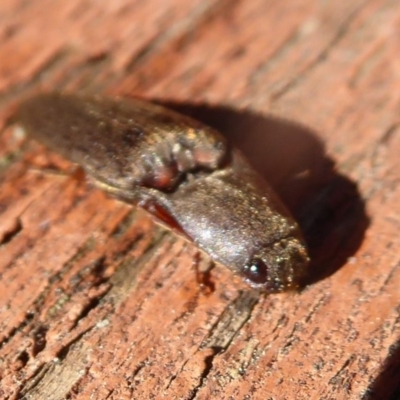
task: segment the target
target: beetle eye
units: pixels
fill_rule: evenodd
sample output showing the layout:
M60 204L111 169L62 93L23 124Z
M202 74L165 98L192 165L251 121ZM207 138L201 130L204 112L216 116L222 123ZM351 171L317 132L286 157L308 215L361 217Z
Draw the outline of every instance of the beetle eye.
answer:
M266 282L268 277L268 268L266 264L261 259L257 258L254 258L249 264L245 265L244 270L243 272L245 277L252 282L257 284L261 284Z

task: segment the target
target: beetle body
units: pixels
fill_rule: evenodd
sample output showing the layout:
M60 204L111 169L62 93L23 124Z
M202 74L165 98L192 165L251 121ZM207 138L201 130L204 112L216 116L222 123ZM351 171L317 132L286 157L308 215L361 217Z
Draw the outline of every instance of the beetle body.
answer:
M21 103L18 114L20 122L30 135L79 165L104 189L123 200L142 206L159 219L182 232L215 260L239 274L253 287L270 292L276 292L296 288L307 273L308 258L306 249L296 223L266 183L252 168L239 151L231 147L217 131L194 120L160 106L136 99L116 100L94 97L54 94L39 95Z

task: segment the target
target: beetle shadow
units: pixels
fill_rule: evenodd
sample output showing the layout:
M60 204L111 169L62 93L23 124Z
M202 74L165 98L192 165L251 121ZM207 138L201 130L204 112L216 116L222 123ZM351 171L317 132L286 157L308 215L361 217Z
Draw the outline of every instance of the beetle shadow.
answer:
M266 116L249 111L239 111L223 106L213 106L171 102L158 100L157 103L194 118L218 130L234 145L242 151L253 166L270 184L298 222L302 230L308 247L311 260L310 272L304 286L325 278L337 271L360 246L369 223L364 204L356 184L348 178L336 171L334 161L326 156L324 145L314 132L306 127L287 120Z
M362 398L362 400L377 400L384 399L395 400L400 398L400 386L399 382L400 372L400 340L390 346L388 350L388 356L383 363L381 371L377 377L370 385L367 389Z

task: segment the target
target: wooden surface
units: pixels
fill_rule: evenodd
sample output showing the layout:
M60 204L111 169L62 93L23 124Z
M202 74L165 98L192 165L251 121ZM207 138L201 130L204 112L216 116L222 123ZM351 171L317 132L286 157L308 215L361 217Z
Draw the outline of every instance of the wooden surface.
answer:
M261 0L127 1L0 1L0 172L0 398L7 399L397 399L400 395L400 251L399 153L400 149L400 3L396 0L265 1ZM36 91L56 89L113 95L135 95L165 103L214 125L241 147L283 198L304 229L313 261L309 284L302 292L259 297L221 265L209 270L210 287L199 286L193 265L196 247L153 223L146 214L116 200L76 178L72 165L25 138L10 118L19 99Z

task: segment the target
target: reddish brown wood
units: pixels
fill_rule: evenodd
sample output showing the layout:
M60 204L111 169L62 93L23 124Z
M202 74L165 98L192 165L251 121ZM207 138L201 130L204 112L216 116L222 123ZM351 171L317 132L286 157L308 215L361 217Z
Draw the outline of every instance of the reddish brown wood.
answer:
M399 238L399 104L400 84L399 37L400 5L397 0L267 2L262 0L130 1L95 2L71 0L67 2L6 0L0 3L0 114L2 131L0 141L0 397L6 399L150 399L397 399L400 393L399 308L400 265ZM221 265L209 271L215 291L204 290L197 282L193 261L196 257L196 247L153 223L145 213L109 197L76 178L72 165L25 138L9 118L20 98L37 91L57 89L114 95L135 95L164 102L216 126L238 144L269 179L302 224L314 262L308 287L302 292L259 297Z

